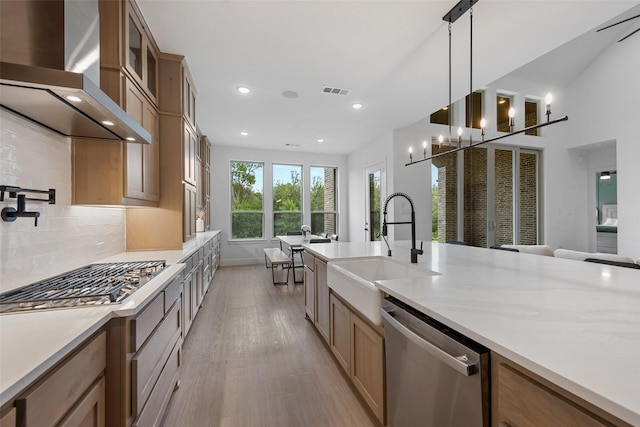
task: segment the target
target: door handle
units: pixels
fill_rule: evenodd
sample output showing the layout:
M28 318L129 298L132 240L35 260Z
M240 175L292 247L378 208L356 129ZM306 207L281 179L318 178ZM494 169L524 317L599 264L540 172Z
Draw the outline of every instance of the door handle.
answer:
M382 308L380 312L383 319L387 321L389 325L424 350L459 373L466 376L472 376L478 372L478 368L476 363L467 361L465 355L459 356L452 355L435 345L425 340L406 327Z

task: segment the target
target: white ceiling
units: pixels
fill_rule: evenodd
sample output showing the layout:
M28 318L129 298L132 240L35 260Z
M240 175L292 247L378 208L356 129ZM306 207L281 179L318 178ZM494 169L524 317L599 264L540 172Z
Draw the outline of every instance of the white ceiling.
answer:
M455 1L342 0L254 1L232 0L138 0L142 12L161 50L186 56L197 87L197 120L201 129L216 145L337 154L347 154L384 135L422 119L448 102L448 31L442 16L455 5ZM639 4L639 1L589 0L481 0L473 8L473 88L481 87L518 68L521 76L538 80L548 77L542 68L521 68L526 64ZM469 12L452 25L452 98L462 98L469 90ZM565 79L580 71L601 52L583 55L579 52L592 52L593 41L574 46L559 57L567 61ZM324 85L350 89L349 95L330 95L321 92ZM602 32L598 43L610 43L623 29ZM294 99L282 97L283 91L296 91L300 96ZM247 85L253 92L241 96L235 89ZM357 111L350 106L357 101L365 106Z

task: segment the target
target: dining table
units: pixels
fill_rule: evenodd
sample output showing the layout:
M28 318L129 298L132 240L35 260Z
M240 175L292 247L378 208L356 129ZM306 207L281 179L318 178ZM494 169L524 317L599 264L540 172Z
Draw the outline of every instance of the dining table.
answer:
M327 238L317 235L310 235L306 237L302 235L277 235L276 237L280 242L281 250L283 250L282 244L284 243L286 245L290 248L291 264L291 268L293 269L293 283L304 283L304 277L300 280L296 280L295 271L296 268L302 268L305 267L301 258L299 265L296 265L295 258L295 254L297 253L301 254L303 248L303 244L308 243L312 240L319 239L325 239Z

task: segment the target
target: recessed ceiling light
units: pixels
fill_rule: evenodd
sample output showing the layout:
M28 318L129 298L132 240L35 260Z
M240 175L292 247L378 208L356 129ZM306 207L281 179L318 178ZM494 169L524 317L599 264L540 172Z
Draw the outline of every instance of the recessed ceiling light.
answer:
M293 99L299 97L299 93L295 91L291 90L287 90L287 91L282 92L282 96L286 98Z
M317 139L318 144L319 143L323 143L324 141L324 139Z
M352 108L357 109L355 110L360 109L363 107L363 104L360 103L356 103L352 105Z
M76 96L70 95L64 97L66 98L66 99L73 102L82 102L82 99Z
M251 92L251 90L249 88L242 86L238 87L237 86L237 91L242 94L247 94Z
M102 121L102 125L103 124L107 126L112 126L115 124L112 122L107 120L103 120L105 121Z
M244 131L241 131L240 134L242 136L248 136L248 132Z
M126 137L126 140L129 141L135 141L135 138L131 137Z

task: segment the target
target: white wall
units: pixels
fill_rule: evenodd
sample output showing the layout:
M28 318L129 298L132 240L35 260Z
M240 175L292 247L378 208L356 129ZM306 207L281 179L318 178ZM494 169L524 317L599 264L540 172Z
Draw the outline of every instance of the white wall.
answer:
M389 131L370 143L366 144L358 150L349 155L347 164L348 174L348 191L349 197L347 206L348 222L348 239L351 241L365 241L365 234L364 230L366 214L365 190L366 180L366 172L367 168L382 164L385 169L386 179L386 186L383 190L384 195L389 194L394 185L393 178L393 133Z
M32 189L56 188L56 205L27 201L26 210L40 212L37 228L32 218L19 218L13 222L0 221L0 291L4 291L72 269L124 251L125 247L125 217L123 208L106 208L71 206L71 168L70 139L62 137L2 110L0 114L0 184ZM0 203L0 208L16 206L16 199L10 199L5 192L5 201ZM44 197L44 195L28 194L27 197Z
M304 210L303 223L310 224L310 202L304 195L309 193L310 179L309 166L338 167L338 232L340 240L349 239L348 222L347 157L343 156L287 151L258 150L214 145L212 149L211 160L212 175L211 192L212 205L211 224L212 229L221 230L221 264L229 265L254 264L264 262L263 248L279 246L277 239L270 238L273 227L271 199L272 185L272 163L303 165L303 195ZM230 211L231 161L264 162L264 210L265 218L264 227L266 239L230 241L231 216Z
M552 119L568 114L569 121L541 129L541 137L517 135L495 143L540 149L542 153L543 170L541 194L543 202L543 242L555 248L567 248L584 251L594 251L595 237L592 196L593 188L592 178L595 169L616 169L618 173L618 205L619 219L618 252L637 259L640 255L640 199L637 195L640 178L640 139L636 128L640 114L640 80L636 71L640 68L640 36L634 36L621 43L615 43L599 57L574 80L565 87L508 76L502 78L485 87L485 116L490 124L486 132L489 137L496 135L494 124L496 93L507 91L515 93L516 108L523 104L525 98L534 97L542 98L548 91L553 92ZM427 206L430 199L424 189L430 188L430 173L425 177L417 175L413 168L428 169L428 163L406 167L409 145L414 146L414 159L421 157L421 140L449 132L448 127L428 124L426 119L415 124L394 132L394 191L405 191ZM516 128L523 126L521 115L516 117ZM419 229L427 225L420 214ZM596 149L603 144L607 144L607 149Z
M416 214L416 239L431 242L431 190L432 186L431 179L431 162L424 162L409 166L405 166L409 161L409 147L413 147L413 161L424 158L423 149L423 141L427 140L427 157L431 151L431 128L428 117L409 126L394 131L394 183L393 192L403 192L410 196L413 201ZM410 205L403 197L393 198L393 204L389 204L388 221L410 221ZM390 235L396 240L406 240L411 238L411 227L407 225L397 225L390 227Z
M571 142L573 147L613 140L616 141L616 168L618 172L618 253L636 258L640 258L640 200L638 186L640 182L640 135L638 131L638 123L640 119L640 78L638 72L640 68L640 35L636 34L621 43L615 43L600 56L568 87L569 111L571 118Z

